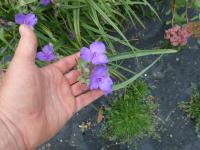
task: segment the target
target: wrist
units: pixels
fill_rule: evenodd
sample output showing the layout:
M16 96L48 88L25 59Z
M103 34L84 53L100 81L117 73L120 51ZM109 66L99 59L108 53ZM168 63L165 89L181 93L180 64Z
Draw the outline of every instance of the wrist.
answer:
M9 120L5 115L0 112L0 126L1 130L0 139L3 139L0 142L0 149L4 149L21 150L25 150L27 149L22 135L19 130L12 121Z

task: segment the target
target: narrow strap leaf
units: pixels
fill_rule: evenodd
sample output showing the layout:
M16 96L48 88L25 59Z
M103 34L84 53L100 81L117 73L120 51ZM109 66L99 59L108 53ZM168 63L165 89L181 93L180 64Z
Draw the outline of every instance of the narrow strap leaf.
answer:
M130 84L141 76L147 71L156 63L159 61L162 56L162 55L159 57L152 63L140 72L136 74L136 75L129 79L121 83L117 84L113 86L113 91L119 90L124 88L128 85Z

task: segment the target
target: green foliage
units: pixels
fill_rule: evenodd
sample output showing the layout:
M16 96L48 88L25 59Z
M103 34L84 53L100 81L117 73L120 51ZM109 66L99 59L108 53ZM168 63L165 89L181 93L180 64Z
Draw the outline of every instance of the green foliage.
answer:
M200 47L200 39L198 39L197 42Z
M131 140L141 138L145 136L150 136L155 134L155 122L154 113L156 106L153 102L148 99L149 90L148 89L147 85L142 81L136 81L126 89L124 95L116 99L109 110L106 112L107 116L107 122L105 125L104 129L104 133L105 137L109 138L112 140L121 140L124 142L130 142Z
M22 12L26 13L31 12L35 13L39 19L39 23L35 29L41 45L43 45L49 42L53 43L56 48L56 52L61 55L68 55L80 49L83 45L87 45L96 39L100 39L106 42L110 50L115 51L113 44L113 42L118 42L127 46L132 49L135 49L128 41L122 32L123 32L123 23L130 19L134 25L138 23L143 26L144 26L141 20L140 20L142 10L144 7L156 13L149 3L145 0L135 1L137 0L131 0L127 1L121 0L112 0L114 1L102 0L56 0L51 6L45 7L39 5L39 0L11 0L13 1L5 0L0 1L0 15L2 20L6 22L10 22L10 25L4 24L2 29L1 37L1 41L0 46L8 50L14 49L15 44L19 38L17 32L17 27L14 22L14 15L17 13ZM121 38L118 38L109 34L109 33L113 32L117 32ZM75 40L71 40L71 36L75 36ZM139 11L140 15L139 17L137 12Z
M138 73L134 75L134 76L129 79L128 79L125 81L117 84L113 86L113 91L114 91L125 88L127 86L136 80L140 77L148 70L157 62L159 61L162 56L159 57L152 63L144 69Z
M167 24L171 23L172 25L172 26L176 24L185 24L189 22L189 18L188 15L189 9L191 9L199 11L200 9L200 1L198 0L170 0L171 9L167 13L167 14L172 13L172 18L171 20L167 22ZM195 17L196 19L196 16L192 16Z
M134 26L139 25L145 27L141 19L140 18L147 14L152 13L159 18L159 17L154 8L149 4L147 0L54 0L52 4L46 7L40 5L38 0L1 0L0 3L0 55L0 61L1 67L5 68L9 65L6 61L6 57L12 57L14 53L14 50L19 39L18 29L18 25L15 24L14 19L15 14L21 12L25 13L32 12L38 16L38 23L34 29L37 35L39 43L39 47L41 47L48 43L52 43L54 47L56 55L60 58L71 54L80 50L80 47L87 46L92 42L96 40L101 40L105 42L107 46L107 52L112 62L109 65L111 76L119 81L124 81L127 77L119 72L118 67L130 73L131 71L119 65L119 60L144 56L154 54L159 54L174 53L178 51L168 49L158 50L150 51L152 50L145 51L137 48L127 40L124 34L125 30L124 25L125 22L131 22ZM140 72L128 81L121 84L114 89L121 89L139 77L150 68L149 66ZM116 42L126 46L126 54L118 53L114 45ZM42 66L48 64L36 60L37 65Z
M196 130L199 135L200 133L200 88L194 88L193 91L191 98L189 102L183 102L179 103L179 107L184 111L187 113L188 113L188 115L190 118L195 120L196 126Z

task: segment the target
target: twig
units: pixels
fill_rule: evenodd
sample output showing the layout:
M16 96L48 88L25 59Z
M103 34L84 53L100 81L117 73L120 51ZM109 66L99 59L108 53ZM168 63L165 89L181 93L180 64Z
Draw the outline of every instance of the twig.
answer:
M187 23L189 22L188 15L188 0L186 0L186 6L185 15Z
M176 9L176 0L173 0L172 7L172 27L174 25L175 15L174 16Z

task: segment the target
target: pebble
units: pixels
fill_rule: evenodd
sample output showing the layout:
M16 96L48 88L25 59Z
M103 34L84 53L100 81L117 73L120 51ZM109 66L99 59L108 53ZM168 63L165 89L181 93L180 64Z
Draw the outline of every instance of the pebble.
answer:
M180 61L180 58L177 57L176 60L177 62Z
M47 142L46 147L51 147L51 145L52 144L48 143Z

